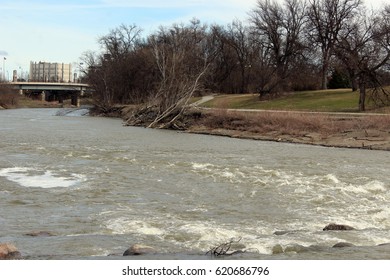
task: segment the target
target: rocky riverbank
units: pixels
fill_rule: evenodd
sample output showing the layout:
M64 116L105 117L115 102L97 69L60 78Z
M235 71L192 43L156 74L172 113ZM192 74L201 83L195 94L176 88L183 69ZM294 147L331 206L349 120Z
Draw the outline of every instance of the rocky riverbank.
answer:
M353 250L372 250L372 248L378 248L375 250L380 250L384 251L385 256L388 256L388 250L390 243L377 244L366 248L365 247L342 241L336 243L332 246L315 245L307 246L296 244L281 245L277 244L273 246L271 255L263 255L263 259L274 258L278 259L280 255L293 253L296 254L314 252L318 253L318 257L325 253L328 257L337 256L336 251L331 251L343 249L356 248ZM218 245L212 248L208 252L188 253L192 256L189 258L209 257L234 256L239 255L252 257L259 253L255 250L246 247L245 241L240 238L236 240L234 239ZM144 244L134 244L122 252L113 252L105 257L115 259L140 257L142 260L146 254L150 256L149 258L164 258L164 253L159 251L159 248L152 247ZM45 256L24 256L13 243L0 243L0 260L4 260L45 258ZM337 232L350 231L354 231L359 232L360 230L348 225L331 223L325 226L321 231L333 231ZM48 238L57 236L53 233L44 231L38 231L25 234L33 238ZM301 230L290 229L285 231L279 231L273 232L276 238L274 242L277 242L277 236L298 234ZM46 257L52 259L62 258L62 256L51 255ZM185 255L187 253L184 252L180 253L170 253L173 254L181 254ZM70 255L65 258L72 258Z
M21 258L21 254L18 250L13 244L9 243L0 243L0 260L4 260L19 259Z

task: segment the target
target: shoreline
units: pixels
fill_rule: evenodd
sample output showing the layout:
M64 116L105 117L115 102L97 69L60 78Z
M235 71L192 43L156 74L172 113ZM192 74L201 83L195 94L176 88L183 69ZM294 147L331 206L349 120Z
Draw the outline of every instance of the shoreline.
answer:
M311 145L335 148L359 149L385 151L390 151L390 114L360 114L316 112L245 110L217 109L206 109L199 107L192 107L183 115L173 127L167 129L190 133L250 140ZM123 106L117 111L119 116L128 127L126 121L131 117L134 107L130 106ZM147 127L149 123L138 123L134 126Z
M184 131L186 133L225 137L234 138L246 140L263 141L276 142L280 143L308 145L332 148L356 149L385 151L390 151L390 140L386 141L377 140L379 141L372 140L348 138L343 138L342 136L334 135L321 140L313 139L308 136L307 139L300 137L294 137L290 135L281 134L280 136L276 137L269 135L259 135L232 130L220 129L215 129L211 130L205 129L192 128Z
M309 145L328 147L385 151L390 151L390 115L368 115L350 116L343 114L324 113L296 112L281 112L252 110L248 112L232 110L216 110L193 107L184 116L180 121L181 126L180 131L190 133L234 138L250 140ZM118 106L115 114L107 116L96 114L96 116L115 117L119 118L126 122L134 107L130 106ZM62 108L57 106L49 106L45 104L42 108ZM24 106L17 106L17 108L27 108ZM178 130L176 127L170 130ZM148 126L142 124L138 126ZM34 106L30 108L39 108Z
M311 115L306 112L273 112L269 111L263 112L229 112L205 113L201 110L205 116L189 125L184 131L188 133L192 133L252 140L311 145L338 148L360 149L386 151L390 151L390 115L384 115L378 116L372 115L365 115L357 117L350 117L340 114L338 117L331 113L324 113Z

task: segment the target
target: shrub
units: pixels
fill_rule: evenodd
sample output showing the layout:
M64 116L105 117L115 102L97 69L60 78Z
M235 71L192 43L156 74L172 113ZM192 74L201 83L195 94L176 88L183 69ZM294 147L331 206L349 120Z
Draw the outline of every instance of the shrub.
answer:
M18 103L20 96L16 91L11 88L6 86L7 85L0 85L0 106L6 108L10 108L15 107L19 104Z

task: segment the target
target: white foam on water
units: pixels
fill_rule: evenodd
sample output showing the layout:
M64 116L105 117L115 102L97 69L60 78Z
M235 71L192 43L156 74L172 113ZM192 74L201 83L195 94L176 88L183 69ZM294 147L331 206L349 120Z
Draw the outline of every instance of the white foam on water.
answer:
M378 181L374 180L376 181L372 181L362 186L364 189L371 193L376 194L383 193L387 192L387 190L383 182Z
M260 253L266 254L270 253L272 246L274 242L273 238L259 239L256 228L245 228L222 224L217 224L213 222L208 222L196 221L188 224L177 225L175 228L175 234L179 233L189 239L185 241L181 240L177 241L179 246L184 246L191 249L195 249L206 252L215 247L233 240L236 245L232 247L238 247L245 250L252 249L256 250Z
M192 163L192 165L193 169L197 170L201 170L208 171L213 167L214 167L214 165L209 163Z
M305 221L304 225L289 223L286 227L290 229L303 228L310 231L321 231L325 225L332 222L340 224L347 224L357 229L356 235L344 240L320 234L307 244L323 244L331 245L343 241L352 243L358 245L365 245L385 243L386 240L377 234L369 235L363 239L360 235L361 232L371 228L387 232L390 227L390 206L388 202L390 198L389 186L384 182L367 178L363 178L357 182L353 177L351 180L339 178L336 174L330 174L306 176L291 172L282 172L272 173L276 175L269 179L267 177L263 180L275 187L275 191L277 191L283 196L291 196L298 203L294 203L288 209L288 211L296 212L299 221ZM309 240L306 235L303 239L299 238L295 239L296 243L306 246L305 240ZM293 244L294 239L290 240Z
M218 182L230 182L240 198L251 198L260 196L264 193L274 192L285 205L281 205L290 215L292 219L262 220L253 224L243 223L231 224L216 220L201 219L184 221L182 217L173 215L163 217L147 219L142 216L130 215L128 211L122 213L120 218L117 213L112 213L105 224L114 234L130 234L154 236L173 243L179 247L198 250L205 252L216 246L232 239L237 240L241 238L240 244L246 249L254 249L263 254L272 254L272 248L278 244L285 248L293 244L297 244L307 247L313 245L330 247L339 242L348 242L360 246L384 243L386 238L376 232L371 236L371 228L385 232L390 226L390 206L386 203L390 198L388 187L385 183L367 178L360 180L350 179L330 173L305 175L299 172L267 169L257 166L228 167L209 163L195 163L191 162L192 172L212 178ZM350 225L358 230L349 233L322 232L322 229L331 222ZM204 206L190 208L187 212L206 213L210 210ZM272 234L279 230L292 232L282 236Z
M199 222L184 225L180 226L178 230L199 236L198 242L199 241L216 242L220 242L228 240L232 238L239 238L243 232L232 229L228 229L220 225L205 223L198 221Z
M229 171L226 170L221 173L221 177L227 178L228 179L232 179L236 177L237 176L233 173Z
M145 221L139 220L134 220L130 218L124 217L118 217L120 218L109 219L105 224L107 228L111 230L115 234L127 234L132 233L146 235L163 235L165 231L161 229L156 227Z
M191 209L185 211L188 212L197 212L204 213L208 212L208 209L203 207L198 207Z
M339 179L334 175L332 174L328 174L324 177L327 179L331 181L336 184L340 183Z
M378 210L377 212L372 214L372 218L378 225L382 225L384 227L389 227L390 225L389 219L390 215L390 208L386 208L384 209Z
M0 169L0 176L4 177L10 181L14 182L24 187L39 188L56 188L60 187L64 188L71 187L86 180L84 175L71 173L66 177L62 176L51 170L47 170L25 167L12 167L10 168L6 168Z
M245 167L241 168L233 168L220 165L216 165L209 163L196 163L192 163L192 171L200 175L205 175L214 179L215 182L221 180L232 183L242 183L249 179L250 180L258 180L257 176L255 177L248 173L248 170L245 170ZM250 178L247 177L250 176Z

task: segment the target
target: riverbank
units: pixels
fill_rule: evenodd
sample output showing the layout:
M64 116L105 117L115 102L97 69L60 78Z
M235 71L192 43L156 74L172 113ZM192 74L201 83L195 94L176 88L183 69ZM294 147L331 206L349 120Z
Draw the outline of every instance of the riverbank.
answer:
M245 111L222 109L207 109L194 106L181 120L179 128L185 132L210 135L214 135L237 138L292 143L316 145L331 147L367 149L390 151L390 114L382 114L316 113L310 112L253 110ZM30 101L21 100L16 107L45 108L51 107L60 108L59 103L37 101L37 100ZM119 117L126 121L132 113L134 106L119 106L110 117Z
M179 121L176 127L188 133L193 133L231 137L245 139L272 141L291 143L315 145L330 147L366 149L390 151L390 115L384 114L353 114L327 113L276 111L268 111L252 110L246 111L219 109L191 108ZM122 109L122 118L126 121L132 113L131 109Z
M223 110L213 110L202 113L202 117L192 123L186 130L187 132L247 139L283 142L316 145L331 147L383 150L390 151L390 115L364 115L321 113L289 112L256 111L247 112L243 112Z
M193 133L218 136L246 139L315 145L330 147L366 149L390 151L390 114L369 114L335 113L302 112L290 111L245 110L210 109L194 107L185 113L172 129L177 129L189 133ZM133 113L134 106L125 106L115 111L126 123ZM138 126L148 126L148 123L137 123Z
M347 110L333 112L335 104L329 105L328 99L334 99L335 94L337 100L346 99L345 94L350 98L352 92L341 90L321 91L310 93L316 97L315 107L333 109L328 112L319 112L311 110L299 111L300 106L295 105L288 109L279 104L280 109L261 109L256 107L266 106L257 99L253 99L253 95L204 96L192 104L192 108L178 121L178 128L190 133L224 136L236 138L316 145L331 147L368 149L390 151L390 114L385 110L374 111L370 113L352 113ZM132 116L132 107L126 107L122 112L122 118L126 121ZM296 95L290 95L286 98L292 102ZM276 106L275 102L266 102L265 104ZM309 99L307 91L303 100ZM318 95L320 95L322 102L318 101ZM232 109L237 107L242 109Z

